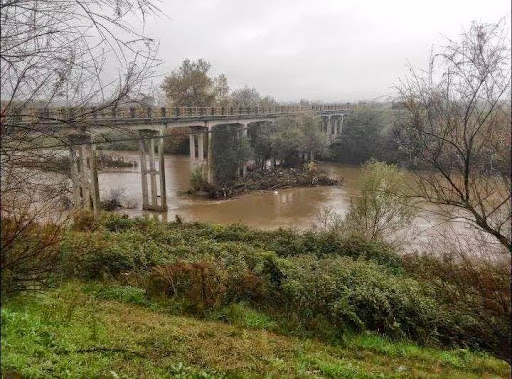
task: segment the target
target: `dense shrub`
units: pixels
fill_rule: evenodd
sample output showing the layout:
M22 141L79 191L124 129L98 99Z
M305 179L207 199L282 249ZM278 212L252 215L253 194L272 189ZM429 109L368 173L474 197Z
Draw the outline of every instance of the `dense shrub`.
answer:
M38 223L34 217L23 217L16 218L1 217L1 251L0 255L1 285L2 294L11 294L29 290L38 290L47 285L55 265L59 258L59 251L58 247L61 237L61 226L50 223Z
M99 228L100 224L96 219L93 213L89 211L83 211L79 212L72 213L73 224L72 229L76 231L94 231Z
M372 330L395 338L406 337L421 342L482 348L504 356L510 331L508 321L510 314L507 270L483 266L476 271L465 270L454 263L430 257L401 258L387 243L326 232L256 231L241 225L224 226L198 223L161 223L151 219L140 218L132 219L116 215L103 215L98 225L83 221L67 232L60 246L61 258L60 273L69 277L90 278L113 277L126 286L146 287L148 294L168 297L186 311L201 315L212 314L233 304L241 302L289 317L291 324L313 329L315 334L330 337L349 331Z
M444 306L444 317L447 325L439 331L439 339L446 343L454 341L460 341L466 345L493 351L507 360L510 356L511 319L510 266L510 257L505 255L495 260L484 257L466 257L447 255L435 257L427 255L410 254L404 257L404 266L408 273L424 283L431 289L431 296Z
M99 278L105 275L110 275L114 276L124 271L135 269L137 259L133 254L129 254L130 248L127 242L118 241L105 233L97 232L92 232L88 234L84 233L79 233L72 234L72 238L67 237L61 245L62 257L62 272L69 277L74 277L90 279Z
M346 257L323 258L317 259L307 254L290 259L278 259L278 266L282 273L281 295L291 308L295 309L307 319L321 313L341 330L375 330L381 333L397 337L405 336L425 342L433 337L432 323L435 319L436 303L424 294L420 285L414 280L394 275L387 269L374 263L363 260L356 260Z
M225 284L227 277L227 272L213 263L207 261L191 262L178 261L168 265L155 267L149 281L149 288L151 292L158 291L168 296L184 298L188 300L192 311L199 314L204 314L205 310L221 304L226 292Z

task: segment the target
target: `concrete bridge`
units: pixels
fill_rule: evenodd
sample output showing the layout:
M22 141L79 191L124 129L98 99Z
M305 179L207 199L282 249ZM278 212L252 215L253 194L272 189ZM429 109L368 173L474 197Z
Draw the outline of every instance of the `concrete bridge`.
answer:
M192 169L198 169L205 174L209 183L213 183L213 141L212 128L221 125L230 125L238 134L239 138L246 136L249 125L264 122L274 122L279 117L309 112L313 112L322 118L322 131L333 139L342 133L344 117L353 111L353 106L346 104L315 106L278 106L270 108L196 107L157 108L149 107L138 107L120 108L116 107L94 108L34 108L21 114L2 112L2 124L15 130L17 126L41 133L50 132L67 136L70 148L73 201L75 208L92 209L96 215L99 211L99 192L96 162L96 151L94 134L114 130L137 133L139 141L141 180L142 184L143 210L166 211L167 205L163 145L163 139L168 128L189 128L190 158ZM301 152L306 159L314 159L313 152ZM247 164L242 167L241 174L245 176ZM155 146L158 150L155 156Z

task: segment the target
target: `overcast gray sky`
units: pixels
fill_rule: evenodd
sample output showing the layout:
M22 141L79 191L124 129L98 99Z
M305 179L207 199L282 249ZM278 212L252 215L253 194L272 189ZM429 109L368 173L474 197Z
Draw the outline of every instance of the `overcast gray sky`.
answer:
M283 101L304 98L327 101L350 101L375 98L392 94L392 86L405 74L407 60L417 67L425 64L432 45L443 44L443 36L457 38L463 27L467 28L472 20L493 22L510 14L510 0L427 0L420 1L404 0L252 0L162 0L159 7L167 16L151 20L147 28L148 33L160 40L160 57L164 62L161 72L170 72L185 58L196 59L203 58L211 62L213 74L226 73L232 90L246 84L257 89L261 93Z

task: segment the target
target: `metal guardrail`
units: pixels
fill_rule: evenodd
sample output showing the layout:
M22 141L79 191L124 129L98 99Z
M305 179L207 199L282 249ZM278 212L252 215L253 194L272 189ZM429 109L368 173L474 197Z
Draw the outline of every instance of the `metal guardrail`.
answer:
M227 116L258 116L314 112L318 113L350 111L354 109L354 104L336 104L332 105L296 106L254 107L145 107L141 106L135 107L84 107L30 108L19 111L12 106L8 113L2 108L1 123L7 125L40 123L100 122L110 120L116 120L143 119L147 120L158 119L182 119L202 117Z

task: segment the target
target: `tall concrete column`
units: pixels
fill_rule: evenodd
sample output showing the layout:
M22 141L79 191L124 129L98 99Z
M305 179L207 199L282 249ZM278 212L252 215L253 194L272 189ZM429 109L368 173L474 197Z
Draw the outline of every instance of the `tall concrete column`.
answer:
M91 136L86 134L81 134L77 135L73 135L69 137L70 153L71 178L72 182L73 204L75 209L83 209L92 210L95 217L99 216L100 205L96 155Z
M140 163L141 179L143 204L142 206L144 210L149 208L148 189L147 177L146 146L145 137L141 130L140 135L139 143Z
M203 134L202 132L197 135L198 137L198 160L200 165L201 165L204 159L204 132Z
M70 160L71 178L72 186L73 200L73 204L74 208L79 209L82 207L81 200L80 180L79 171L79 166L74 147L70 144L69 152L70 154Z
M91 192L93 212L96 218L99 216L100 206L99 187L97 166L96 147L93 143L92 145L91 143L89 153L90 170L91 186Z
M243 124L242 129L242 138L247 138L248 136L248 124ZM242 165L242 177L244 177L248 174L247 173L248 162L244 162Z
M165 173L163 149L163 130L158 131L152 130L143 130L139 132L140 134L140 141L139 139L140 153L141 179L143 200L143 210L163 211L167 211L167 202L165 184ZM155 160L155 139L158 138L158 170L156 169ZM160 205L158 200L157 174L159 176L160 198ZM147 177L148 173L150 175L149 190ZM151 204L149 201L148 193L151 193ZM149 169L148 166L148 157L149 159Z
M155 210L158 206L157 191L156 178L157 172L155 166L155 140L153 135L149 142L149 170L150 178L151 186L150 184L151 194L151 207Z
M192 134L189 135L190 151L190 159L191 169L193 170L195 167L196 154L195 147L195 134L190 133Z
M79 164L80 174L80 186L82 194L83 202L85 209L91 209L90 193L89 188L88 166L87 155L87 150L86 145L81 145L78 149Z
M214 173L213 152L213 127L207 127L207 161L207 180L209 184L213 185L214 183Z
M164 149L164 141L163 139L164 135L164 131L162 128L159 132L158 149L158 154L160 178L160 187L161 207L162 211L166 211L167 209L166 183L165 176L165 172Z

